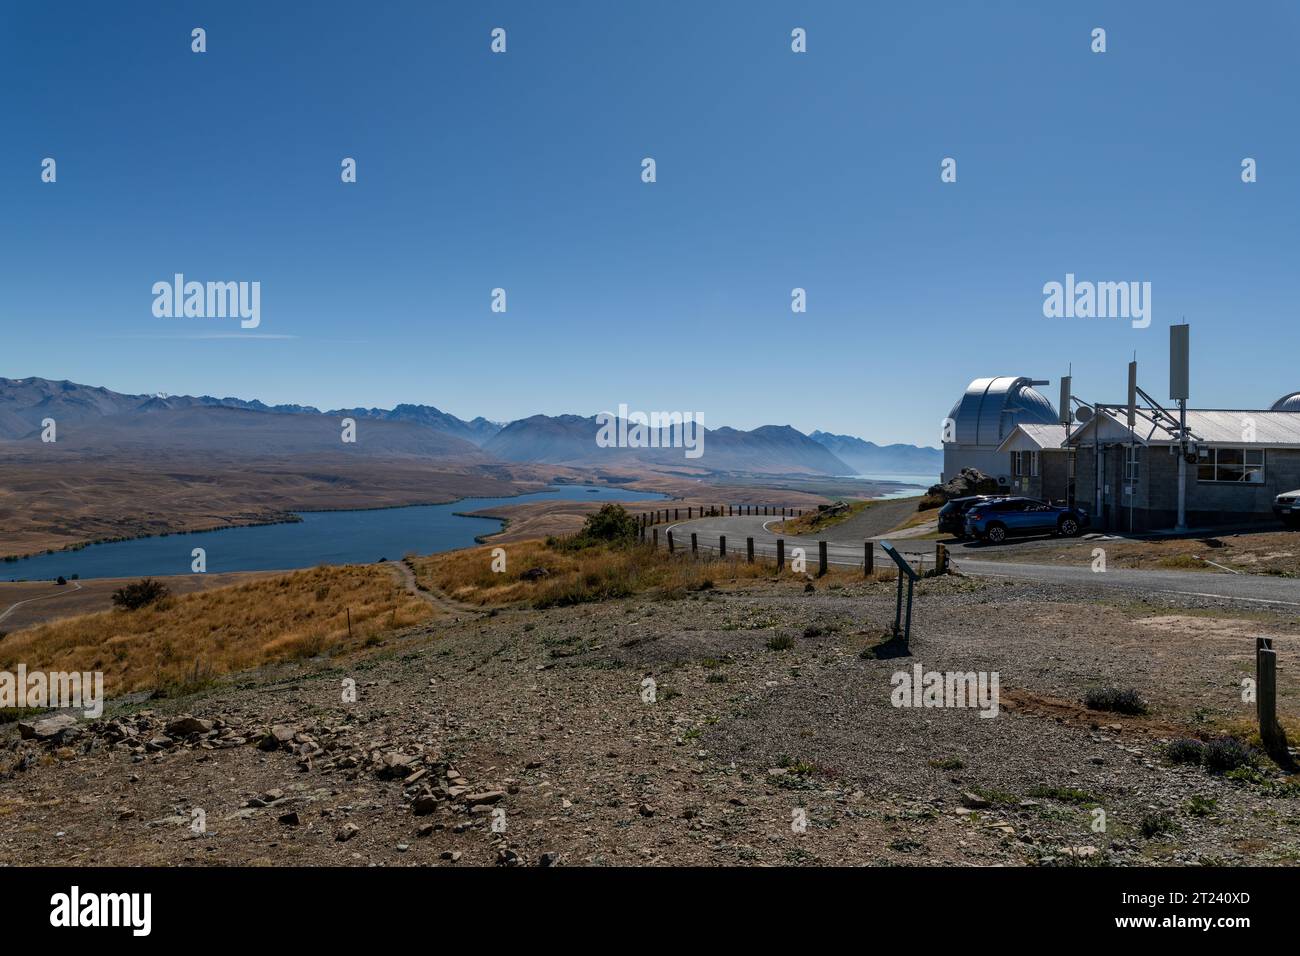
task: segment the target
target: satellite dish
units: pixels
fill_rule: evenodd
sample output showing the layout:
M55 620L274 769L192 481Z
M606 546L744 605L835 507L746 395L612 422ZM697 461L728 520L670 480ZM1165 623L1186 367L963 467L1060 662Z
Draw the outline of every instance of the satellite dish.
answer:
M1082 404L1075 412L1075 419L1080 423L1087 423L1093 416L1093 411L1091 407Z

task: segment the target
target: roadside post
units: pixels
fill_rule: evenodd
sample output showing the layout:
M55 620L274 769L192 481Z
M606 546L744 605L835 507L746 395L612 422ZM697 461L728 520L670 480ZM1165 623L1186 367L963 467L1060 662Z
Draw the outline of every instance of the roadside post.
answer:
M719 535L719 554L720 558L725 559L726 557L726 539L725 535Z
M691 550L693 555L698 554L698 537L696 532L691 532Z
M907 560L887 541L881 541L882 548L899 568L895 623L892 630L895 638L902 637L904 644L910 644L910 624L912 609L914 583L917 576ZM907 604L905 622L903 618L903 587L905 575L907 582Z
M747 543L747 563L754 563L754 537L747 537L746 541Z
M777 563L777 570L779 574L784 568L785 561L784 554L784 539L777 539L776 545Z
M828 546L827 541L823 540L819 542L819 566L818 577L826 575L828 568Z
M1277 719L1276 654L1270 637L1256 637L1256 695L1257 715L1261 740L1267 753L1281 768L1289 770L1293 765L1285 733Z
M941 543L936 543L936 555L935 574L942 575L948 573L948 551L946 546Z
M874 549L871 541L864 542L864 577L868 578L872 576L874 569Z
M674 553L674 537L673 533L670 529L667 533L667 545L669 554Z
M659 541L659 532L657 526L651 530L653 530L653 546L655 550L657 550Z

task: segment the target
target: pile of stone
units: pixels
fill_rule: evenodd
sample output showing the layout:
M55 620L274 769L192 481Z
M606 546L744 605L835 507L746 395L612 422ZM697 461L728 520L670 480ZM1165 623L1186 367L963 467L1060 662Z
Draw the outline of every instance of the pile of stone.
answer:
M946 482L930 486L926 496L947 500L978 495L991 495L1005 493L1006 489L998 483L997 479L984 474L975 468L964 468Z

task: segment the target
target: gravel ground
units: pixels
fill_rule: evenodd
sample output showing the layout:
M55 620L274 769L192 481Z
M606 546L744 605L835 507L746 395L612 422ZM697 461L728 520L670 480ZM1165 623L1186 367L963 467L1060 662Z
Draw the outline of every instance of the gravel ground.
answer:
M1063 587L950 577L920 583L910 657L863 659L892 617L892 584L814 588L792 578L665 601L644 597L598 605L453 618L402 633L362 656L313 660L247 673L183 700L119 701L99 721L47 743L20 739L14 724L0 728L0 864L632 865L863 864L1294 864L1300 855L1300 796L1272 769L1252 780L1233 780L1165 760L1161 742L1251 715L1238 687L1251 668L1254 634L1276 635L1282 713L1300 713L1300 683L1285 663L1300 652L1300 619L1173 595L1136 601ZM998 671L1001 707L993 719L971 709L892 707L892 675L920 664L926 671ZM1152 705L1145 718L1087 711L1079 702L1089 687L1135 687ZM347 681L356 681L356 703L341 700Z

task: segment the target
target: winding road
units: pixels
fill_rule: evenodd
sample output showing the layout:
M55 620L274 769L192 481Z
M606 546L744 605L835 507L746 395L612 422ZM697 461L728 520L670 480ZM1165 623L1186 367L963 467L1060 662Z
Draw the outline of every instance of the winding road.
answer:
M1300 608L1300 582L1292 579L1267 576L1197 571L1114 569L1103 572L1092 572L1090 564L1076 566L1018 563L978 559L979 546L960 544L950 546L950 563L963 574L1106 588L1117 588L1143 593L1162 593ZM721 535L726 537L728 553L745 553L747 536L755 539L755 554L775 558L777 536L768 527L783 520L776 516L708 517L659 527L660 546L666 546L667 531L673 531L675 548L688 551L692 532L697 535L699 549L716 553ZM837 540L838 527L826 533L828 562L838 566L863 567L865 540ZM882 536L910 560L934 565L935 541ZM815 570L818 557L819 537L784 536L787 562L794 547L804 547L809 569ZM876 567L888 566L888 558L878 547L875 554ZM882 537L871 538L877 545Z
M63 586L61 590L16 602L0 613L0 622L4 621L11 613L21 606L34 602L62 596L82 589L81 583L74 580Z

